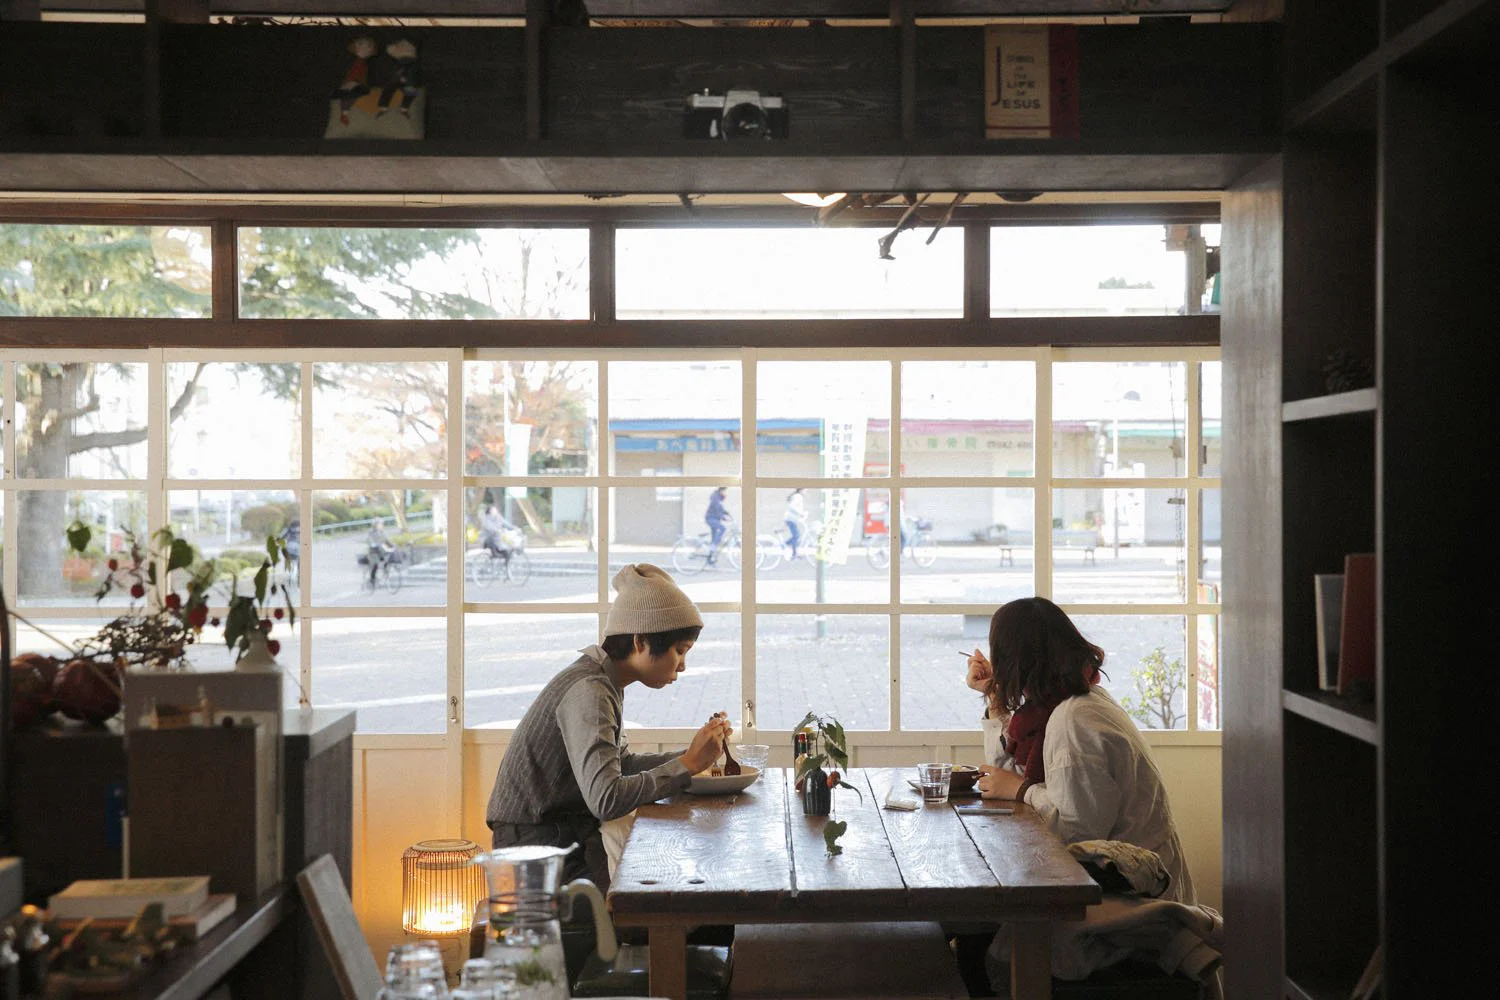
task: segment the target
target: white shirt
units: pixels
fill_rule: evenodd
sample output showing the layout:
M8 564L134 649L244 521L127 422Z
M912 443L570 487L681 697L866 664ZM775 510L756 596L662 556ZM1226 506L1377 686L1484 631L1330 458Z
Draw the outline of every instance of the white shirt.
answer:
M1095 685L1087 695L1070 698L1060 703L1048 719L1043 744L1044 784L1030 786L1024 799L1065 843L1093 840L1118 840L1156 851L1171 879L1171 885L1161 898L1191 904L1197 902L1183 851L1173 822L1163 781L1134 722L1103 688ZM1017 771L1014 761L999 744L1005 721L983 720L985 757L996 765Z

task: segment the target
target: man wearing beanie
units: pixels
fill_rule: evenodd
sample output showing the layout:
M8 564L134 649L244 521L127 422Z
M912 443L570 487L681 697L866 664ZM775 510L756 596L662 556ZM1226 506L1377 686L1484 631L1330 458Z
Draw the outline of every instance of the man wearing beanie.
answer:
M636 682L657 690L674 681L704 624L697 608L665 571L649 563L624 566L612 581L617 594L606 619L603 643L582 649L581 656L547 683L520 723L501 763L486 811L494 848L525 845L582 846L565 861L564 880L586 876L606 892L610 881L600 824L687 786L692 775L709 767L721 754L731 731L725 718L712 718L696 733L687 751L647 754L630 753L623 730L623 689Z

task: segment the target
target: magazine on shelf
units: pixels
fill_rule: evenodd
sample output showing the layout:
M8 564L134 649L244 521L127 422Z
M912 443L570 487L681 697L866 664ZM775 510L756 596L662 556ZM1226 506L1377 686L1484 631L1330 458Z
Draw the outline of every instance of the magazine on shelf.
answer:
M1339 648L1337 693L1342 696L1372 698L1375 669L1375 554L1350 554L1345 557L1344 587Z
M1342 621L1342 608L1344 589L1344 574L1316 574L1314 579L1318 674L1319 689L1325 691L1338 691L1339 644Z
M209 894L201 906L189 913L165 917L166 925L177 932L181 938L195 943L234 913L236 906L236 896L232 893ZM136 918L133 914L130 918L53 918L65 930L71 930L87 919L93 927L101 929L124 929Z
M133 917L146 905L155 902L163 904L163 915L168 918L191 913L203 905L209 896L209 877L204 875L151 878L79 880L49 898L47 910L53 919L85 918L106 919L128 919Z

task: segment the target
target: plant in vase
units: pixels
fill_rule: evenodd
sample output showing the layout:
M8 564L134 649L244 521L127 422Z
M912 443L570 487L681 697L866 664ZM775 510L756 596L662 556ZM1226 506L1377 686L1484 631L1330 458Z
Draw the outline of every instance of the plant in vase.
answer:
M280 652L280 641L269 636L275 621L286 620L288 627L295 625L295 607L284 581L279 578L281 571L290 571L291 556L284 541L273 534L265 539L266 557L252 578L252 594L240 594L236 577L224 623L224 636L226 645L236 650L236 669L276 669L274 657Z
M810 815L829 815L832 811L832 791L837 786L855 791L862 801L862 791L843 780L842 772L848 769L848 755L844 727L835 719L810 712L795 726L795 731L807 733L807 751L799 756L796 762L796 780L802 791L804 813ZM823 834L829 855L837 855L843 852L837 841L847 829L847 822L831 820L825 823Z

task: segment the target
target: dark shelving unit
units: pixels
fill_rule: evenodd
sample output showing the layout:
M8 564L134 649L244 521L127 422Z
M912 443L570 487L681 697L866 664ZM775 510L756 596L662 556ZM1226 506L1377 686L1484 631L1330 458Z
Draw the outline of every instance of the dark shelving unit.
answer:
M1500 117L1500 90L1485 75L1500 47L1500 4L1492 0L1341 0L1324 4L1288 4L1284 15L1286 131L1280 161L1242 177L1224 199L1225 267L1254 277L1226 295L1222 321L1226 420L1246 429L1225 470L1226 590L1243 599L1241 628L1227 630L1225 752L1226 995L1237 1000L1348 998L1378 946L1384 967L1378 997L1463 996L1492 981L1482 929L1485 904L1435 857L1454 853L1489 797L1472 786L1474 765L1493 757L1493 677L1469 670L1495 619L1493 573L1460 526L1495 507L1493 463L1483 456L1493 398L1490 288L1500 272L1493 173L1474 151ZM1376 553L1376 671L1372 701L1318 690L1313 575L1342 572L1346 554ZM1325 372L1335 351L1372 364L1375 386L1331 392Z

